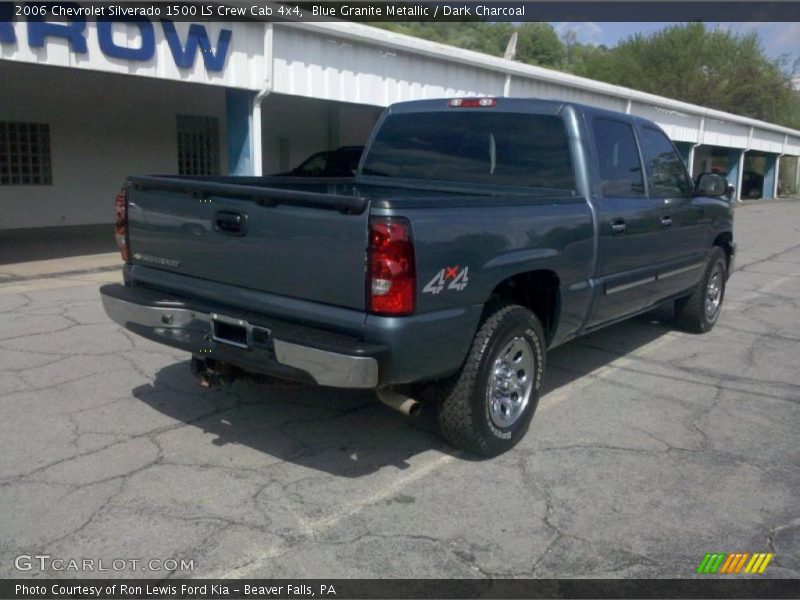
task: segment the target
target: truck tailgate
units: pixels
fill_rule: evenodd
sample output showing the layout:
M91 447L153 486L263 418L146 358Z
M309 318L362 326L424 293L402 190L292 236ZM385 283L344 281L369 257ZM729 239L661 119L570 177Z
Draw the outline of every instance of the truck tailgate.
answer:
M360 310L365 310L365 271L369 213L367 200L358 197L190 179L155 177L138 177L131 180L128 199L128 223L130 256L133 263L245 288Z

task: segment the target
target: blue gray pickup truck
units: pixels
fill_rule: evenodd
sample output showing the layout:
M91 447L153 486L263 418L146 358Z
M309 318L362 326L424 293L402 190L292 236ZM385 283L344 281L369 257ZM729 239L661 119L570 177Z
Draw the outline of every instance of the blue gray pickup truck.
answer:
M420 393L435 401L443 436L453 444L484 456L498 455L517 443L529 427L541 389L547 349L667 302L674 302L677 326L696 333L709 332L718 318L735 251L728 183L719 175L705 174L695 187L672 143L659 127L645 119L567 102L500 98L461 98L400 103L387 108L374 129L354 179L131 176L118 197L116 233L124 260L124 284L101 287L104 308L113 320L141 336L192 353L192 369L205 385L229 381L238 373L259 373L328 386L376 390L379 400L407 414L417 411Z

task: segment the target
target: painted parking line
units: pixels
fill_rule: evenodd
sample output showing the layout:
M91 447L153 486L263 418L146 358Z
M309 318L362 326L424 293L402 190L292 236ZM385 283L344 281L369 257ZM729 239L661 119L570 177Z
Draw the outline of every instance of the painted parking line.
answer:
M376 504L399 493L403 489L416 482L434 473L454 461L463 453L458 452L447 455L439 455L416 468L413 472L397 478L389 485L367 496L358 499L345 505L339 510L328 516L312 521L306 521L298 517L302 535L308 539L314 539L337 525L344 520L356 515L369 506ZM267 567L274 558L288 549L288 545L284 543L278 543L267 548L246 565L206 576L211 579L224 578L245 578L254 576Z
M434 474L460 457L462 453L455 453L451 455L439 455L417 467L413 472L395 480L389 485L371 494L355 500L329 515L313 521L306 521L298 517L301 532L305 538L312 540L345 520L358 514L366 508L395 495L414 483ZM537 409L539 413L546 411L571 398L600 379L609 379L615 376L621 371L635 365L637 359L657 353L670 343L683 339L682 333L674 332L666 332L663 336L645 345L626 356L617 358L611 362L566 385L543 396ZM272 560L289 549L287 543L279 543L265 549L246 565L210 575L211 578L243 578L256 576L269 566ZM794 278L786 276L771 282L740 298L739 302L742 306L758 298L760 294L773 291ZM726 307L732 311L741 307Z
M365 509L397 494L409 486L433 474L452 463L462 456L464 451L446 455L438 455L420 465L410 473L396 479L390 484L370 494L352 501L330 515L308 522L297 515L300 532L307 539L312 540L349 518L355 516ZM629 365L629 359L619 358L591 373L592 377L584 377L542 397L537 412L547 411L568 399L594 382L594 377L607 378ZM245 578L257 576L270 565L273 559L288 550L289 546L282 542L267 547L246 565L210 574L208 578ZM677 335L668 334L640 348L634 355L643 356L656 352L672 341L679 339Z
M724 309L730 311L736 311L740 310L751 302L758 299L763 295L774 291L781 287L782 285L795 279L795 276L787 275L765 284L757 289L749 292L740 297L731 298L727 295Z

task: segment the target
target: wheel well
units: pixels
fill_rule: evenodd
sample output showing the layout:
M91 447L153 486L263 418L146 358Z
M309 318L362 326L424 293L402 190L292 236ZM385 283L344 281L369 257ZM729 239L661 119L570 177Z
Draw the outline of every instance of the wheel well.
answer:
M542 325L548 344L552 339L556 329L560 308L559 279L555 272L544 270L538 270L518 274L503 281L494 288L487 305L493 300L509 300L526 307L538 317Z
M723 232L718 235L713 242L713 246L717 246L722 248L726 255L727 262L727 266L730 267L730 264L732 252L732 232Z

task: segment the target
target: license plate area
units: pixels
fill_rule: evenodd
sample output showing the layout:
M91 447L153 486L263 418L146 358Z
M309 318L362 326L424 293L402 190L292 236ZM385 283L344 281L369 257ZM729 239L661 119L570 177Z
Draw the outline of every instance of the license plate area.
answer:
M212 313L212 336L214 341L245 349L248 349L252 336L252 329L249 323L243 320Z

